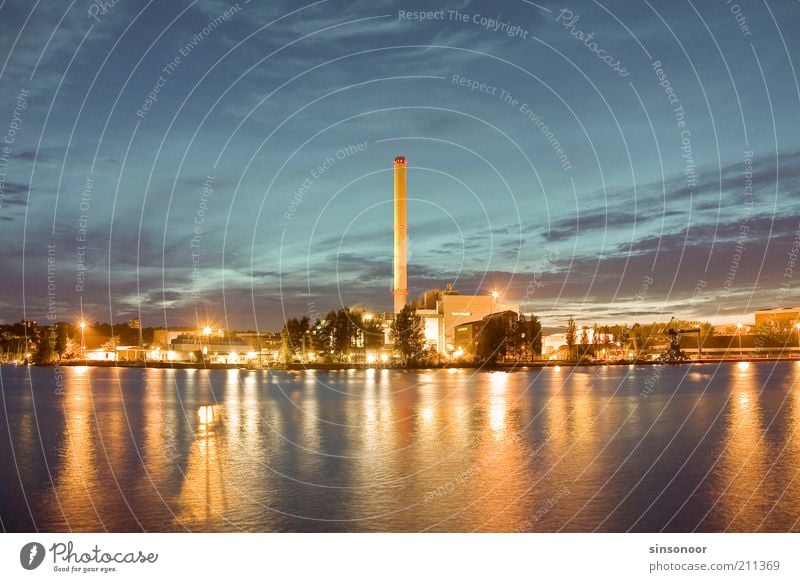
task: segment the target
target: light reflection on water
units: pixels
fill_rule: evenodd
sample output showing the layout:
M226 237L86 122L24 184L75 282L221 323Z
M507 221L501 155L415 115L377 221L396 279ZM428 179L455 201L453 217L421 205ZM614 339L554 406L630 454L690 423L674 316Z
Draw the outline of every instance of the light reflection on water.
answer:
M52 369L43 368L1 368L5 405L0 450L7 491L0 499L0 519L7 530L80 531L407 531L430 530L459 531L714 531L797 530L800 517L800 440L800 366L763 362L749 364L540 369L516 372L363 370L295 372L64 368L64 394L56 395Z

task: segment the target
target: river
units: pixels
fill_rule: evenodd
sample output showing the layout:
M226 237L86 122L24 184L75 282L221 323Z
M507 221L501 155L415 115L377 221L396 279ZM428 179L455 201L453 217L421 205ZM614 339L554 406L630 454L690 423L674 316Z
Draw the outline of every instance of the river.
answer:
M404 370L280 371L1 367L2 413L0 417L0 524L4 531L361 531L580 531L800 531L800 362L756 362L662 366L554 367L506 372L467 370Z

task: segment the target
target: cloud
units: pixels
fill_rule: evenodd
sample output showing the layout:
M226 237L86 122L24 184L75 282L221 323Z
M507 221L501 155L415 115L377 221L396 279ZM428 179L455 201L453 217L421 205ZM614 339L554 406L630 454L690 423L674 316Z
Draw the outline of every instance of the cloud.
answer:
M26 207L29 189L28 185L15 182L5 182L0 190L0 211L7 206L10 209L16 207ZM4 216L3 220L8 221L12 221L16 218L9 216Z

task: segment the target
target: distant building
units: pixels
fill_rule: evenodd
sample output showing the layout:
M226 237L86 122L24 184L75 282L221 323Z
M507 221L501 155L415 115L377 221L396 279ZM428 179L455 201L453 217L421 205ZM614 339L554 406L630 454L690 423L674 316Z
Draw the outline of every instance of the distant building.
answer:
M792 307L788 308L780 308L761 310L755 311L755 327L769 326L773 327L777 330L786 330L791 328L800 322L800 307Z
M235 335L249 346L248 351L257 353L262 357L262 361L269 362L273 362L278 360L282 341L281 334L272 332L242 332Z
M247 342L237 337L230 336L226 337L220 337L212 335L207 336L194 334L179 336L171 341L167 357L163 359L182 361L196 361L203 360L213 363L237 364L256 359L258 355Z
M172 341L180 336L196 333L196 328L180 327L166 329L160 328L154 330L154 334L153 341L154 347L158 347L162 349L169 348Z
M129 320L129 328L134 329L141 329L140 318L136 317Z
M800 350L796 338L791 338L784 341L780 338L764 336L753 333L743 333L741 334L723 334L710 336L703 339L701 348L703 357L735 357L741 355L745 357L796 357ZM681 350L691 357L697 357L698 349L697 338L684 335L680 340ZM660 351L667 346L654 346L654 351Z

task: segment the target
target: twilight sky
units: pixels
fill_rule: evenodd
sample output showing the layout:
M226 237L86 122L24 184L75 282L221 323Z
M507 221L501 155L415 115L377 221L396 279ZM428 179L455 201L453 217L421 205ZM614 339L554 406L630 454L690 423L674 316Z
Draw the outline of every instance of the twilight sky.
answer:
M391 310L392 159L405 154L409 163L409 284L412 296L450 281L464 294L500 288L504 298L538 314L549 325L560 325L572 313L580 323L665 319L751 320L752 310L799 304L792 252L800 249L800 86L798 76L800 5L797 1L663 2L644 0L544 2L328 0L313 2L196 0L41 1L0 0L0 321L80 319L120 322L141 314L144 325L181 326L208 319L233 328L276 330L289 315L317 316L344 304ZM416 10L437 11L421 20Z

